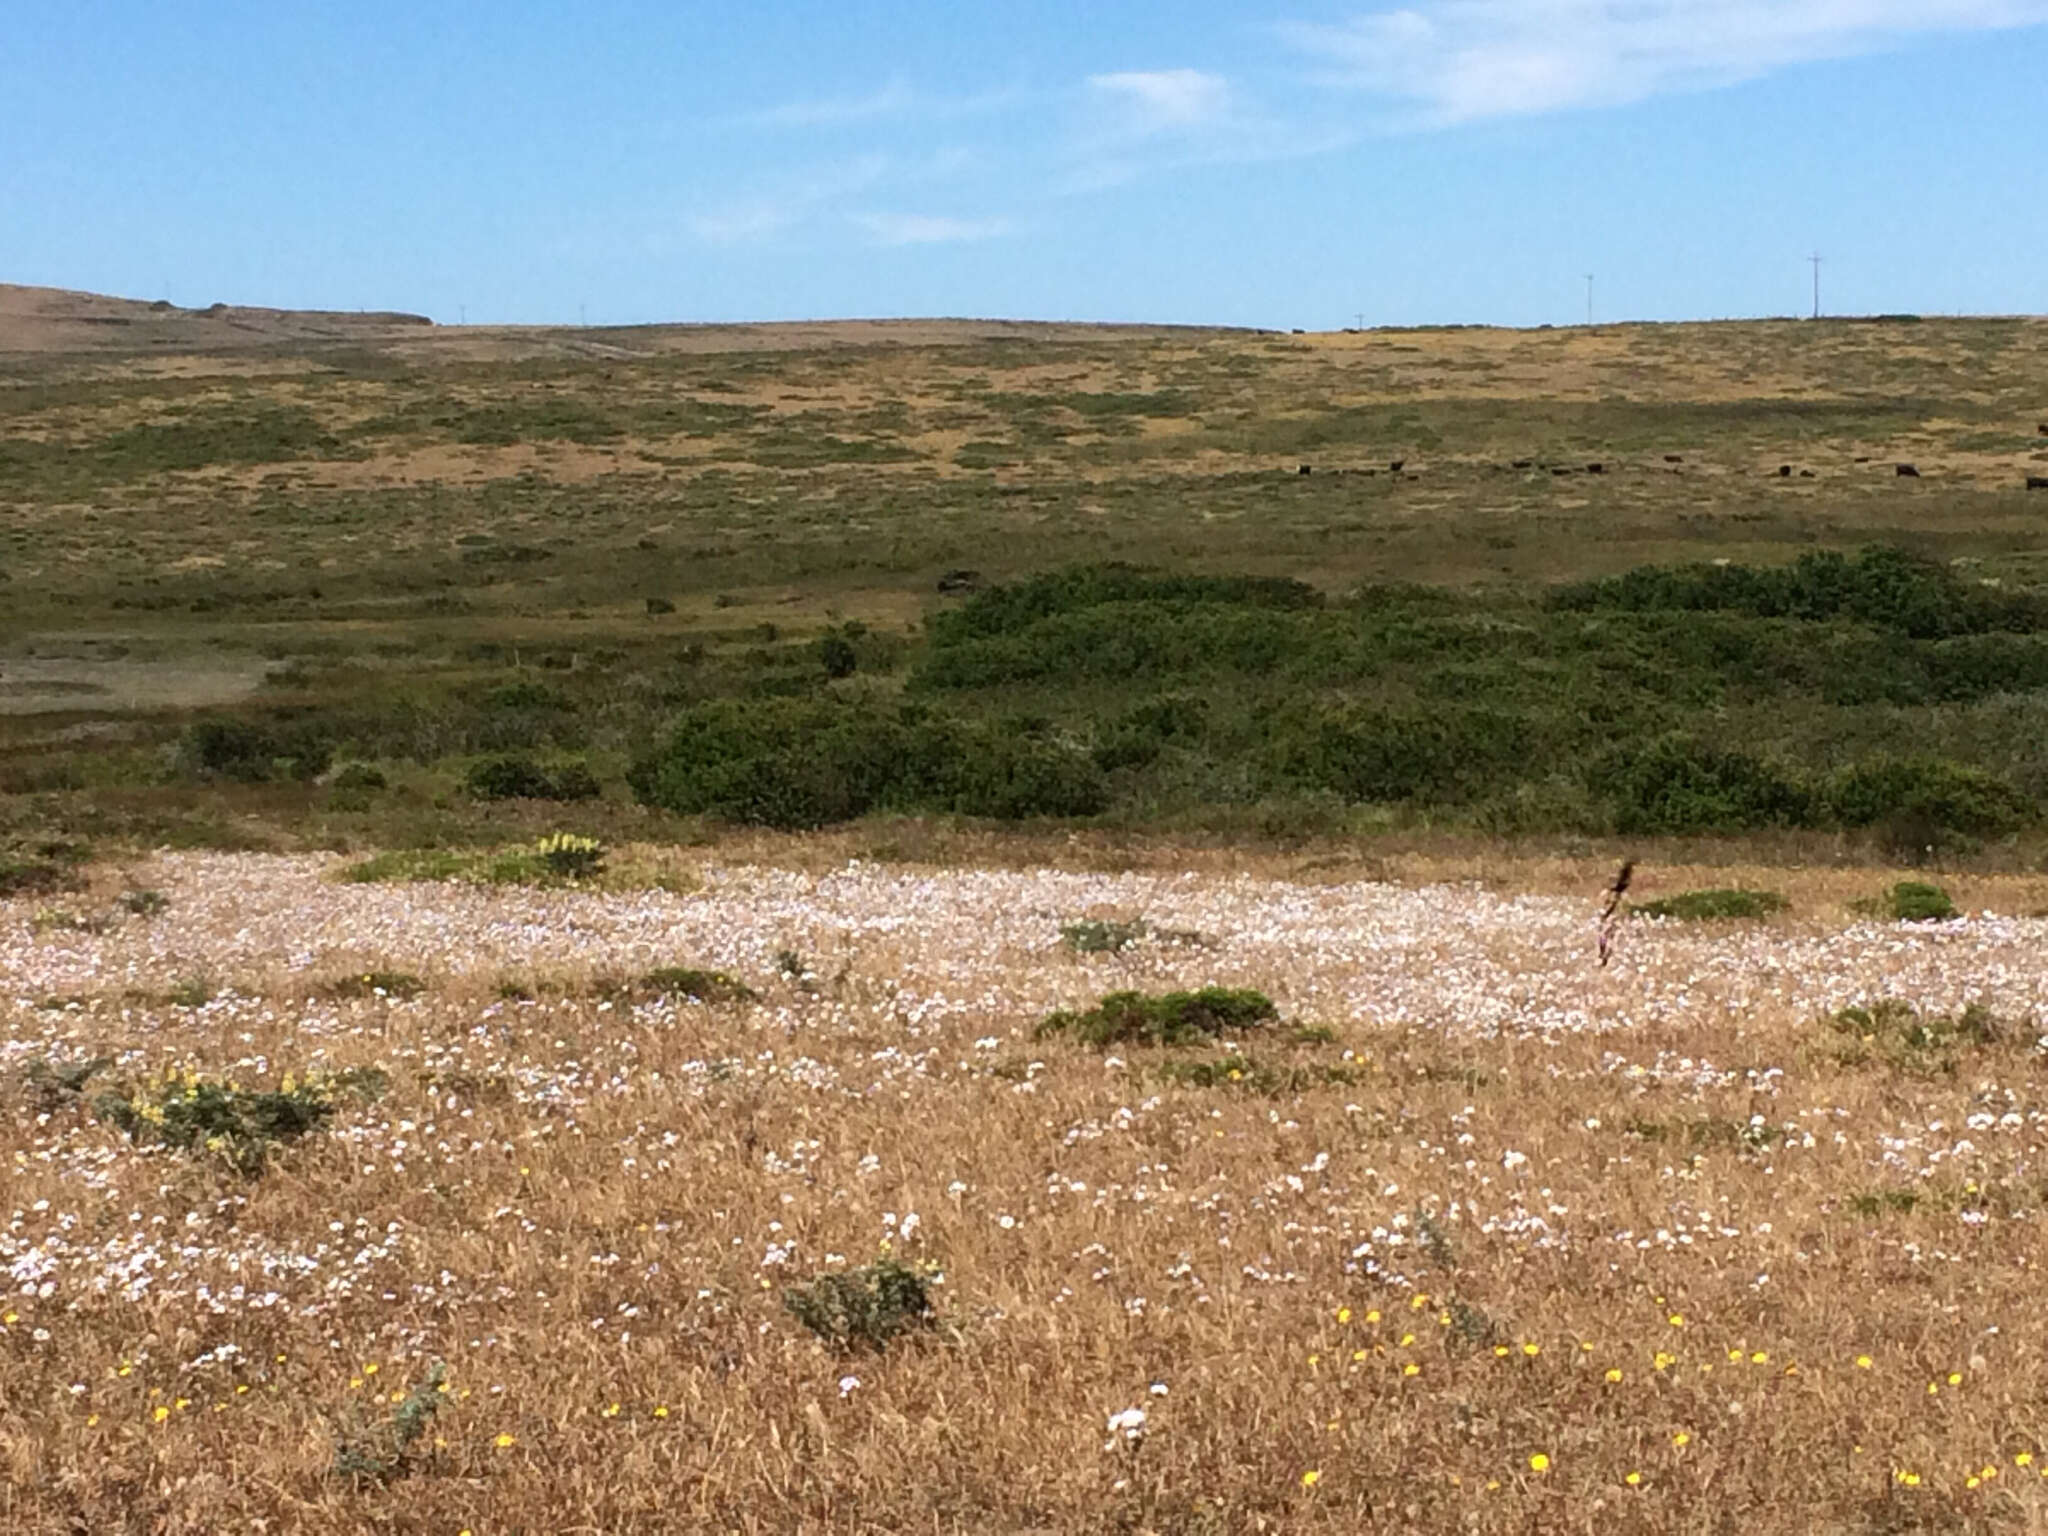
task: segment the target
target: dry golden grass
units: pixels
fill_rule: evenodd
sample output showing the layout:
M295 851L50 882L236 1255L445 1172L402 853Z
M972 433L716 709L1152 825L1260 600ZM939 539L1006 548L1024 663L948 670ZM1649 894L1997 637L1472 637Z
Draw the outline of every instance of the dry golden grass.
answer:
M1852 923L1838 904L1880 877L1711 870L1793 893L1793 913L1764 925L1630 924L1608 969L1594 965L1591 920L1602 870L1496 865L1494 887L1428 883L1422 854L1397 883L1288 879L1220 851L1125 870L877 867L821 841L818 856L772 864L704 854L682 894L337 885L332 860L179 855L100 874L68 903L106 917L123 882L161 889L169 909L88 932L36 920L47 899L0 903L8 1299L0 1309L0 1523L6 1531L1277 1530L2018 1530L2048 1526L2048 1341L2037 1284L2047 1106L2048 922L2006 915L2033 896L2020 881L1958 888L1968 919L1923 929ZM30 1090L30 1060L116 1057L94 1086L183 1066L264 1086L312 1068L381 1067L391 1087L246 1179L203 1157L137 1150L80 1104ZM1166 1081L1158 1050L1102 1054L1031 1034L1042 1015L1113 990L1213 983L1267 990L1284 1021L1244 1051L1316 1085L1277 1092ZM874 1355L830 1352L782 1309L781 1289L884 1251L939 1270L940 1327ZM1983 1000L2005 1024L1992 1041L1889 1055L1821 1022L1841 1004L1887 994L1944 1013ZM450 1387L404 1476L359 1487L332 1471L337 1444L389 1412L441 1359ZM721 1006L604 1000L591 985L671 963L729 970L760 996ZM1060 942L1063 921L1136 917L1206 938L1082 956ZM328 984L368 968L419 973L422 997L336 999Z

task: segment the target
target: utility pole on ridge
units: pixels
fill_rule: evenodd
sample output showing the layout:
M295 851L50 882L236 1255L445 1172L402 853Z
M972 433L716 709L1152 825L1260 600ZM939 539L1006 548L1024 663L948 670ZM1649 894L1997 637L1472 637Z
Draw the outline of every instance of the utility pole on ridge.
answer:
M1817 253L1807 258L1813 267L1813 307L1812 318L1817 321L1821 316L1820 302L1820 268L1823 258Z
M1584 275L1587 289L1586 308L1586 324L1590 327L1593 323L1593 293L1594 275L1590 273Z

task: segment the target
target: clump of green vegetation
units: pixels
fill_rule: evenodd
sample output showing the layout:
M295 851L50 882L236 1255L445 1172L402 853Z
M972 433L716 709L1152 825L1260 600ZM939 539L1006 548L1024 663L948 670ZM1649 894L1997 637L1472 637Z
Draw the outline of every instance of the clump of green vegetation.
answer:
M415 1446L446 1400L446 1370L442 1361L433 1360L424 1379L410 1389L394 1407L387 1420L374 1428L338 1437L332 1464L333 1474L354 1484L384 1485L406 1474L415 1458Z
M382 790L388 787L388 777L376 766L360 762L351 762L338 771L329 782L334 790L365 793Z
M940 811L1010 820L1042 816L1086 816L1104 809L1109 795L1101 771L1086 752L1033 722L967 722L914 704L890 708L832 697L709 702L683 714L664 746L634 762L627 779L640 801L680 814L712 814L735 822L798 830L849 820L873 810Z
M1039 1038L1061 1033L1099 1049L1115 1045L1153 1045L1170 1046L1207 1043L1227 1034L1260 1025L1278 1017L1274 1003L1256 990L1209 987L1198 991L1149 996L1132 990L1107 994L1095 1008L1082 1013L1062 1011L1049 1015L1036 1029Z
M509 755L483 759L472 765L464 779L464 791L473 798L483 800L524 799L571 802L597 798L601 789L586 765L571 762L551 769L526 756Z
M328 770L335 746L322 724L286 714L270 719L215 718L199 720L186 729L179 756L186 771L196 777L249 784L285 780L309 782Z
M120 906L130 914L148 919L160 915L170 907L169 899L162 892L152 889L133 889L123 893L119 900Z
M550 874L562 879L574 880L591 878L603 872L607 853L604 844L598 839L559 832L541 838L535 845L533 851Z
M528 846L494 851L463 851L444 849L389 850L347 867L337 878L352 883L458 880L497 885L552 885L594 878L604 873L608 851L602 841L567 833L553 833Z
M1069 948L1078 953L1114 953L1133 946L1145 938L1150 930L1142 919L1127 921L1096 919L1085 919L1061 926L1062 939Z
M747 985L721 972L687 967L663 967L647 973L639 981L639 990L661 997L680 997L711 1004L752 1001L756 995Z
M47 907L37 910L31 921L32 930L39 934L47 932L73 932L97 934L106 932L111 925L111 920L103 917L85 916L68 909Z
M24 848L0 849L0 897L47 894L78 888L77 870L90 856L85 846L60 839L47 839Z
M173 1006L191 1009L203 1007L216 996L216 989L211 980L201 976L193 976L179 981L166 991L165 1000Z
M1718 888L1684 892L1631 908L1635 915L1689 921L1743 920L1765 918L1787 910L1790 904L1786 897L1776 892L1729 888Z
M1855 1066L1877 1059L1908 1070L1951 1074L1957 1070L1962 1051L2002 1046L2014 1037L2014 1030L1985 1004L1973 1002L1956 1015L1928 1014L1902 999L1884 998L1840 1010L1825 1021L1830 1031L1844 1040L1834 1056L1840 1065Z
M352 973L327 984L322 990L325 996L340 1000L347 1000L382 997L404 1000L419 996L425 989L425 982L418 976L407 971L373 970L360 973Z
M846 1272L821 1274L806 1284L784 1289L782 1300L786 1310L821 1340L841 1350L864 1348L878 1351L903 1334L932 1327L937 1322L926 1275L894 1258L888 1257Z
M471 875L479 865L479 856L446 849L406 849L385 851L351 865L342 871L338 878L349 883L369 883L452 880Z
M251 1090L230 1079L210 1078L187 1069L172 1069L133 1088L104 1091L94 1102L95 1115L125 1133L134 1144L212 1153L246 1175L260 1172L276 1146L291 1143L324 1126L338 1108L340 1094L351 1091L368 1098L381 1089L381 1074L285 1076L276 1089Z
M1880 896L1862 899L1851 904L1851 910L1861 915L1902 922L1924 922L1950 920L1960 915L1946 890L1939 886L1923 882L1905 881L1896 884Z

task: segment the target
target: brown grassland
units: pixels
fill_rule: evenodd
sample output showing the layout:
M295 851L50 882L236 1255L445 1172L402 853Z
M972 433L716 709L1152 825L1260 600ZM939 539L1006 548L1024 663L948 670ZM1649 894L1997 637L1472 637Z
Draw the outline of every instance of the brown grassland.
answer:
M1292 335L931 322L834 327L449 332L390 318L179 312L16 290L0 298L0 1329L0 1531L30 1533L459 1532L2048 1531L2048 1340L2038 1239L2048 1211L2048 878L2039 828L1913 849L1813 828L1699 839L1500 829L1434 812L1274 805L1007 827L950 816L877 816L802 836L750 831L631 803L620 767L707 671L755 680L848 619L912 654L949 569L997 582L1083 559L1497 595L1673 559L1757 561L1881 540L2018 591L2048 577L2037 475L2048 435L2048 322L2009 320ZM465 798L479 689L558 692L603 793L562 804ZM328 722L389 784L193 772L187 727L226 705ZM1275 1008L1169 1044L1039 1029L1117 992L1255 991ZM1709 886L1782 893L1783 911L1697 923L1627 914L1598 962L1599 895L1625 855L1642 856L1633 904ZM1862 905L1902 880L1940 883L1960 914L1904 923ZM530 840L563 829L603 839L602 869L550 863ZM1989 737L2042 722L2034 694L1999 703ZM1952 730L1934 709L1885 728Z

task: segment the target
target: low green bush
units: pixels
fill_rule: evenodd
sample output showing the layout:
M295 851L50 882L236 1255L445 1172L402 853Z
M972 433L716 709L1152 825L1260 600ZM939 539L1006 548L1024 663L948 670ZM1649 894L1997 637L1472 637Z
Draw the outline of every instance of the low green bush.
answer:
M1938 829L1985 837L2013 831L2033 818L2033 806L2006 781L1984 770L1933 757L1879 757L1840 772L1829 782L1824 792L1831 817L1845 827L1860 828L1888 821L1906 819Z
M931 1328L937 1322L926 1275L890 1256L872 1263L843 1272L823 1274L804 1284L785 1288L782 1298L785 1309L818 1338L840 1350L866 1349L880 1351L901 1335Z
M1864 899L1852 904L1852 909L1862 915L1877 917L1892 921L1921 922L1949 920L1960 915L1946 890L1939 886L1922 882L1909 881L1897 883L1881 896Z
M514 754L482 759L471 766L464 778L464 790L473 798L484 800L520 799L575 801L597 798L600 787L585 765L572 762L550 769L530 758Z
M876 809L941 811L1003 819L1094 814L1108 802L1101 772L1083 751L1056 739L991 722L970 724L919 708L878 709L872 701L790 698L708 703L688 712L675 724L665 745L634 763L627 781L641 801L683 814L711 814L741 823L799 830L849 820Z
M1731 920L1763 918L1788 910L1790 902L1778 892L1725 888L1717 888L1685 892L1632 907L1631 911L1638 916L1693 921Z
M1593 764L1588 780L1614 805L1617 831L1626 834L1688 834L1813 825L1817 816L1814 796L1793 772L1748 752L1711 745L1684 735L1670 735L1642 744L1624 744L1611 749Z
M197 776L250 784L280 780L311 781L326 772L334 752L333 741L317 723L287 719L264 721L235 718L213 718L196 721L185 730L179 755L187 770Z
M1107 994L1096 1007L1081 1013L1061 1011L1048 1016L1035 1030L1040 1038L1062 1033L1098 1049L1116 1045L1177 1045L1207 1043L1225 1034L1265 1024L1278 1016L1272 1000L1255 990L1208 987L1198 991L1149 996L1132 990Z
M686 967L663 967L647 973L639 981L640 990L657 996L686 998L707 1003L743 1002L752 1000L756 995L750 987L722 972Z
M186 1070L172 1069L139 1085L104 1092L93 1102L96 1116L125 1133L132 1142L216 1155L246 1174L260 1171L276 1146L291 1143L324 1126L336 1111L344 1092L367 1098L381 1090L381 1074L286 1076L275 1090L248 1090L232 1079L211 1078Z
M1086 919L1063 925L1061 931L1063 942L1076 953L1116 953L1138 943L1148 934L1148 927L1143 920L1128 921Z

